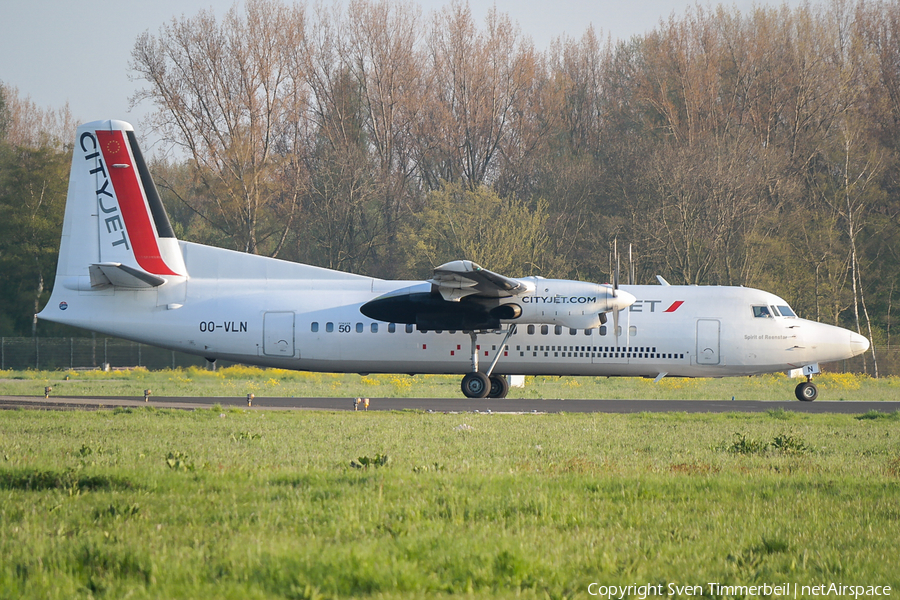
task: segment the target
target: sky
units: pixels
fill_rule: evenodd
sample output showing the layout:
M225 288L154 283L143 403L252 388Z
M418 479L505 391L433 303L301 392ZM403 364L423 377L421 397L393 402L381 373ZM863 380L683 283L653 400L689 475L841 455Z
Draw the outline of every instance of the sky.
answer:
M235 4L235 0L6 0L0 14L0 81L44 108L60 108L67 104L78 123L102 119L121 119L138 126L152 108L146 103L130 107L130 99L143 84L129 69L130 53L138 36L145 31L156 34L161 26L175 17L192 16L203 9L211 9L220 18ZM538 50L547 50L552 40L563 34L577 38L592 24L597 32L615 39L625 39L647 32L674 13L680 15L695 2L687 0L642 0L633 3L619 0L468 0L480 24L492 6L509 15L533 41ZM450 0L417 0L426 15L444 6ZM745 13L753 8L754 0L737 0L725 3ZM755 4L783 4L758 0ZM788 0L787 4L796 5L802 0Z

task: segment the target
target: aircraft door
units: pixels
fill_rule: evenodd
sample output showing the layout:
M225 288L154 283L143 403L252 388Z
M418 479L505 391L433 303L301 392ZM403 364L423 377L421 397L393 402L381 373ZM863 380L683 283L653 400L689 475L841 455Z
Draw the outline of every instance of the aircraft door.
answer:
M720 364L720 321L717 319L699 319L697 322L697 346L696 350L697 354L697 364L702 365L716 365Z
M295 353L294 312L265 312L264 317L264 330L263 353L268 356L293 357Z

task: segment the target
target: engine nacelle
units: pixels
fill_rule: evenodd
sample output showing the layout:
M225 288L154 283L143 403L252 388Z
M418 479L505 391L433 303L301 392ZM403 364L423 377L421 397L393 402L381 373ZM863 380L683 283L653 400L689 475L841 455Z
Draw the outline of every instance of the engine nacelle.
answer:
M613 291L613 286L569 280L559 280L536 278L526 278L534 284L533 291L517 297L514 301L522 307L522 315L512 322L519 323L553 324L575 329L590 329L598 327L606 321L605 313L626 308L635 301L634 296L622 290Z
M508 304L503 304L489 311L489 315L505 321L513 321L522 316L523 310L521 306L515 303L506 303Z

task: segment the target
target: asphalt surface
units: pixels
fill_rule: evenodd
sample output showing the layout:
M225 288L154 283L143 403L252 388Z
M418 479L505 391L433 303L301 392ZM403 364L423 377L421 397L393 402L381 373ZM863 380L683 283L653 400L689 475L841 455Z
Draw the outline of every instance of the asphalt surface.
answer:
M782 401L696 401L684 400L492 399L437 398L371 398L368 410L403 410L462 413L466 412L521 413L592 413L681 412L689 413L758 412L781 409L801 413L828 413L863 414L870 411L891 412L900 410L900 402ZM209 408L217 404L223 407L249 407L246 397L151 397L147 403L140 397L52 397L0 396L0 409L77 410L100 410L121 407L152 406L158 408L192 409ZM355 398L299 398L261 397L252 399L250 408L260 410L316 410L335 411L366 410L362 401L357 405Z

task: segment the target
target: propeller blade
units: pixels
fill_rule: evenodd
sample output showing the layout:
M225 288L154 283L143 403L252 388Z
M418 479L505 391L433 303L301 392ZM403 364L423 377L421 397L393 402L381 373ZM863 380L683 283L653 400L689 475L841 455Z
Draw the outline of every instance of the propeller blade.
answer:
M618 254L617 249L617 238L614 241L614 250L615 270L613 276L613 295L615 298L618 294L619 279L620 271L620 263Z
M626 332L626 352L630 351L630 310L627 315Z
M617 353L619 348L619 316L620 310L613 310L613 321L614 333L616 340L616 347Z
M624 290L614 291L613 296L608 302L609 311L612 312L616 339L616 344L618 349L620 332L619 329L619 318L621 311L628 309L636 300L635 296Z

